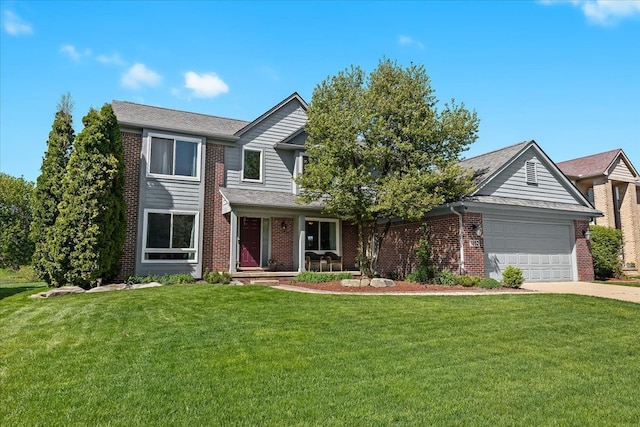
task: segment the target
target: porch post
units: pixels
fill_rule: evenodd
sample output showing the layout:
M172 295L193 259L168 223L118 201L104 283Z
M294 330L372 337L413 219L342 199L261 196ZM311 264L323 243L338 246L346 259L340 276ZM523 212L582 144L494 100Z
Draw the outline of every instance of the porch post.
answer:
M230 213L230 248L229 255L230 253L229 266L229 272L234 273L237 271L237 250L238 246L237 243L238 239L237 232L238 228L237 226L238 220L236 212L232 210Z
M306 231L305 222L305 215L298 215L298 230L299 228L298 237L299 235L298 244L298 272L303 272L306 270L305 251L305 246L306 236L305 229Z

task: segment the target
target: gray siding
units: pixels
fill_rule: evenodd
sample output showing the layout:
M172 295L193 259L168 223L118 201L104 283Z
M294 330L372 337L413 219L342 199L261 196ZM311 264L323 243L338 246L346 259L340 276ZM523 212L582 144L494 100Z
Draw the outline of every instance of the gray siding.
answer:
M540 159L532 148L530 148L484 186L477 194L480 195L527 199L554 202L574 204L579 205L579 201L573 196L568 188L563 185L544 159ZM525 162L532 161L537 163L537 172L538 184L527 184L526 179Z
M136 265L136 274L141 275L155 274L159 275L183 273L191 274L197 277L201 277L202 271L202 226L204 203L202 196L204 192L205 173L206 139L202 137L200 156L200 180L194 181L152 176L147 176L148 146L150 139L146 130L143 134L141 160L139 204L138 219L138 231ZM196 225L198 229L198 240L196 244L199 249L197 255L197 263L173 262L142 262L144 238L145 209L175 210L195 212L199 213L200 223ZM170 136L180 136L180 134L172 134L168 132L158 132L151 130L147 132L160 133Z
M306 122L307 118L306 113L302 107L296 100L292 100L251 129L232 147L226 146L225 151L226 187L231 188L263 189L273 191L292 192L292 180L295 156L294 152L289 150L276 150L274 146L302 127ZM263 150L263 179L261 183L241 181L242 153L243 147Z

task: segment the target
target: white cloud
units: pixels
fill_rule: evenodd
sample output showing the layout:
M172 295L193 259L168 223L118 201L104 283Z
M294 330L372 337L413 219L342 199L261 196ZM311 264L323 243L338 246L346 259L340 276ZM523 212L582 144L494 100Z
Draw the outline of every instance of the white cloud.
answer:
M230 91L228 86L216 73L210 72L208 73L198 74L192 71L190 71L185 74L185 87L191 90L193 96L203 98L211 98Z
M64 54L65 54L75 61L76 61L80 60L82 56L90 56L91 54L91 50L87 49L86 48L84 52L79 52L76 48L76 47L70 44L66 44L61 47L59 51Z
M581 9L587 19L591 22L602 25L610 25L622 19L632 17L635 15L640 15L640 0L548 0L542 0L541 3L549 5L554 4L566 3L571 2L572 5Z
M97 56L96 59L99 62L109 65L111 64L116 65L125 65L125 60L124 62L117 52L111 55L106 55L102 54Z
M121 77L121 84L126 87L132 89L138 89L144 86L156 86L161 82L162 78L159 74L149 69L144 64L136 63Z
M422 42L411 37L404 35L400 35L398 38L398 43L403 46L414 46L420 49L424 49L424 46Z
M26 34L31 34L33 30L32 26L24 21L18 16L14 13L10 11L5 11L4 16L4 20L3 27L6 33L14 36Z

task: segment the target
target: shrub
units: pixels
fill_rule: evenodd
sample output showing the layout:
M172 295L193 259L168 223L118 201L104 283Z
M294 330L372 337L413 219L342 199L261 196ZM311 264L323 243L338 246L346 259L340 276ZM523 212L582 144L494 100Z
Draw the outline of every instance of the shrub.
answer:
M336 280L349 279L353 278L352 273L331 273L315 272L307 271L300 273L294 277L293 282L316 283L327 282Z
M229 284L232 279L232 274L226 271L222 272L218 272L217 270L212 271L206 270L203 276L203 280L210 284Z
M471 276L467 275L465 276L459 276L457 279L457 284L464 287L474 287L478 286L481 279L480 277L476 276Z
M129 285L138 284L144 284L154 282L161 282L161 278L159 276L155 275L140 276L136 275L130 275L125 279L125 283Z
M432 267L420 267L414 271L406 276L406 280L409 282L418 283L425 283L434 277L434 273Z
M183 273L182 274L168 275L162 276L159 282L165 285L182 284L195 283L195 278L189 274Z
M591 251L593 259L594 273L596 277L601 278L620 277L621 273L621 265L620 256L622 252L622 247L623 239L621 230L602 226L590 226L591 238Z
M480 287L485 289L489 289L500 288L501 286L500 282L494 279L490 278L484 278L482 279L481 279L478 285Z
M458 284L458 276L450 270L446 269L438 274L435 278L434 282L437 284L451 286Z
M516 267L509 266L503 271L502 278L502 283L505 287L514 288L520 288L520 287L524 281L522 270Z

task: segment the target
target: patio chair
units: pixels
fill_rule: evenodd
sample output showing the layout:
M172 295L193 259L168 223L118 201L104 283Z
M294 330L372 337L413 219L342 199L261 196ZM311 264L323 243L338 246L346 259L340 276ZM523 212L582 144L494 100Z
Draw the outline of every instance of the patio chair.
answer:
M313 252L306 252L305 255L306 263L306 267L307 271L322 271L322 257L319 255Z
M334 253L330 252L326 252L325 254L325 258L327 262L329 269L329 271L333 272L334 265L335 267L339 267L339 271L343 271L343 264L342 257L339 256Z

